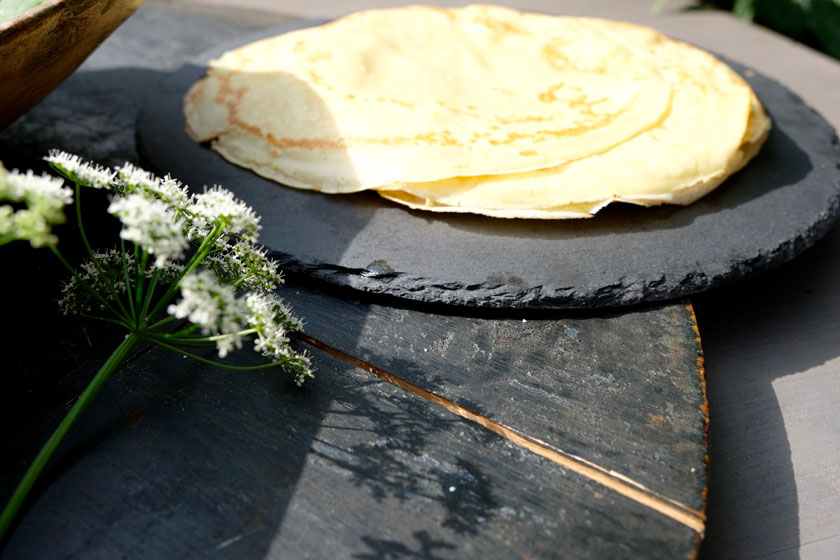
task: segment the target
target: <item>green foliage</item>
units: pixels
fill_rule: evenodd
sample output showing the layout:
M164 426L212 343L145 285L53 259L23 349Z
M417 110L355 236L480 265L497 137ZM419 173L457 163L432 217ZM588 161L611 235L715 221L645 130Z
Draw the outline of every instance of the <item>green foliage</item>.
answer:
M757 22L788 36L795 38L801 37L805 30L807 22L804 2L795 0L755 0L755 12L758 16Z
M47 462L76 421L137 343L146 341L210 365L239 371L281 366L293 375L298 386L312 374L310 358L291 347L288 335L303 328L301 322L273 291L282 280L277 265L257 243L260 218L231 192L217 186L196 195L172 177L159 178L128 163L114 171L62 151L52 150L45 159L62 178L0 168L0 245L26 239L35 247L47 246L71 273L59 303L63 310L123 328L129 333L95 376L36 457L0 513L0 543ZM99 253L90 246L81 217L81 187L109 190L112 198L107 212L121 221L120 248ZM60 252L50 226L65 222L64 207L75 202L78 231L90 258L75 270ZM216 347L220 358L241 347L247 337L254 341L254 350L267 358L264 364L239 366L218 362L186 350L203 346ZM64 186L65 179L75 184L75 197L72 189Z
M840 0L707 0L699 2L700 6L711 6L731 11L738 17L746 21L752 21L816 48L840 60ZM657 0L654 5L655 11L662 7L664 0Z
M753 20L755 13L755 6L756 2L753 0L735 0L731 9L736 16L742 19L749 20Z
M840 0L811 0L807 23L809 31L814 35L820 46L824 51L835 58L840 59Z

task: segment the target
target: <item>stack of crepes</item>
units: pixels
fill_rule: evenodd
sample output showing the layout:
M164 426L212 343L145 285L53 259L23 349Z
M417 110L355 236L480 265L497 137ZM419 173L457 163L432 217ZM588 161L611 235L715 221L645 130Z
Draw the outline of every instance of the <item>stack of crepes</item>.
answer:
M417 6L355 13L328 24L287 33L232 50L210 63L207 74L190 89L183 102L188 132L196 141L206 141L226 159L285 185L329 193L348 193L371 189L388 199L418 209L442 212L469 212L504 218L587 218L614 200L647 206L666 203L689 204L711 191L758 153L771 124L751 88L727 66L704 51L670 39L647 27L598 19L549 16L487 6L444 9Z

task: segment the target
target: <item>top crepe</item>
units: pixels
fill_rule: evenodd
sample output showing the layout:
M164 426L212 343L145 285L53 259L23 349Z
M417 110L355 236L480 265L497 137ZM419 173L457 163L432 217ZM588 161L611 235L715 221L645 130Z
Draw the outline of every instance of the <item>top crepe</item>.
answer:
M748 86L714 57L642 27L594 19L546 16L485 5L454 9L412 7L356 13L326 25L293 32L240 47L211 62L207 76L194 85L184 100L189 135L200 141L212 140L213 148L233 162L287 185L336 193L376 189L388 198L420 208L475 211L496 216L565 217L561 209L587 207L582 216L614 199L642 203L680 202L686 194L709 190L754 155L770 124Z

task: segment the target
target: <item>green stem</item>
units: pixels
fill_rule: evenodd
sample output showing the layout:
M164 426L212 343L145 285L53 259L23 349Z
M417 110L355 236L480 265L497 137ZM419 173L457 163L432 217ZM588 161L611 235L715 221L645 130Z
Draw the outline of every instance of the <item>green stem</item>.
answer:
M75 194L76 204L75 204L77 224L79 230L80 236L89 255L89 258L95 262L94 254L86 234L82 219L81 200L81 188L79 183L75 183Z
M99 273L103 275L103 271L89 242L83 223L81 205L81 187L78 181L75 185L75 204L77 225L81 238L91 260ZM121 312L117 315L129 316L129 313L122 303L118 294L113 286L108 285L107 288Z
M179 320L175 317L170 315L160 320L153 324L145 326L143 333L148 333L148 332L156 329L172 322Z
M257 366L233 366L210 360L188 352L181 348L176 347L163 342L162 338L157 336L148 336L148 340L158 345L198 361L209 365L226 369L240 371L247 371L263 369L271 367L276 367L279 363L271 362Z
M169 302L174 295L182 279L192 272L211 251L216 240L223 231L224 224L218 224L204 240L190 260L174 281L170 285L167 290L158 303L149 314L150 317L155 317Z
M194 324L190 324L185 326L179 330L173 331L169 331L171 332L166 334L189 335L199 329L201 325Z
M177 342L179 348L181 346L207 347L215 346L215 342L202 341L196 342L188 340L185 341L180 339L175 340L167 338L159 338L163 341L173 342L173 343ZM147 338L153 339L154 337L147 334ZM156 342L159 339L155 339Z
M130 279L130 273L128 264L128 260L126 257L125 244L125 240L121 238L121 253L123 264L123 275L126 291L127 299L129 304L130 316L134 319L133 323L136 324L137 317L135 308L134 307L133 299L131 296L133 290Z
M144 285L145 283L145 271L147 263L148 253L145 249L140 250L139 246L135 244L135 262L136 268L135 273L136 281L135 308L138 312L137 317L137 326L139 329L143 317L139 310L142 306ZM139 251L140 253L140 259L137 258Z
M243 336L256 333L257 329L249 329L233 333L210 336L189 336L185 329L184 331L172 332L163 334L157 333L142 333L157 337L170 343L181 345L194 346L204 346L213 345L218 341L237 334Z
M80 316L88 319L101 321L105 322L122 327L130 331L133 326L123 321L118 319L114 319L106 317L102 317L90 315L83 313L79 313Z
M140 317L141 325L144 329L147 318L147 313L161 272L160 268L155 267L152 274L149 284L146 290L146 294L138 316Z
M133 346L140 339L136 334L130 334L114 351L64 418L37 456L16 488L0 516L0 540L11 524L30 490L52 455L67 433L96 396L109 378L126 357Z
M164 338L171 341L200 342L214 342L237 334L243 336L256 333L258 329L254 328L244 330L233 333L229 333L211 336L193 337L187 337L181 336L181 333L176 332L160 335Z

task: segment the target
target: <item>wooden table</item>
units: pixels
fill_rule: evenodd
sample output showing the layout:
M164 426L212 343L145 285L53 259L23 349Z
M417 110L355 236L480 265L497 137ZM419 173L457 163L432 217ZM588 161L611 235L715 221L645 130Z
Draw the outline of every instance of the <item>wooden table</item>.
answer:
M495 315L425 308L375 300L293 279L283 293L308 321L307 334L317 340L319 376L303 393L273 375L230 376L155 350L141 353L127 365L69 440L36 493L38 498L2 553L3 557L100 556L223 556L395 558L561 556L681 557L694 552L703 526L704 406L693 315L685 302L604 314ZM837 510L836 428L836 339L822 329L836 322L837 299L829 289L838 267L817 273L833 250L832 237L781 271L696 300L710 371L713 465L704 557L754 557L791 551L829 552L838 541L838 523L818 514ZM88 61L80 74L0 139L3 152L13 151L18 167L34 165L44 146L57 145L112 164L136 157L133 129L138 100L120 97L125 88L143 88L215 42L286 20L288 16L150 2ZM9 349L11 381L3 392L7 448L16 463L4 463L1 488L9 488L114 339L111 333L56 316L49 301L34 301L7 340L19 340L21 328L34 341ZM665 32L699 34L698 24L753 36L840 75L835 65L718 14L674 15L653 21ZM45 294L57 269L49 259L16 247L12 257L28 263L21 295ZM585 7L590 13L632 20L647 19L639 4L599 2ZM349 7L314 3L290 7L296 15L336 15ZM798 428L810 455L794 467L790 430ZM812 336L795 339L779 319L779 310ZM58 339L57 352L45 355L35 336ZM736 40L718 51L747 63ZM779 393L811 407L808 411L781 405ZM567 11L582 13L585 6L569 2ZM804 433L814 413L821 422ZM772 382L787 371L802 374ZM72 128L79 113L87 124ZM791 339L805 348L781 345Z

